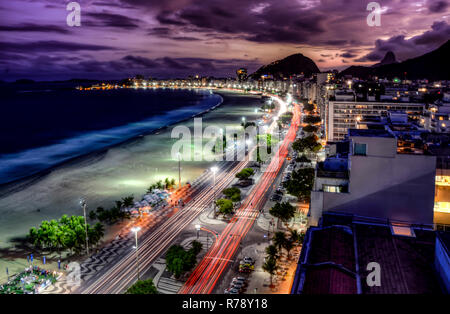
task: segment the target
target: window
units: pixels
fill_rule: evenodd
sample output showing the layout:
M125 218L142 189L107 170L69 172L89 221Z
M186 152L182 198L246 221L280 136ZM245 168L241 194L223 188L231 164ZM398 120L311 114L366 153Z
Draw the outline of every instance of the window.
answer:
M360 155L365 156L366 154L366 144L355 143L354 146L354 155Z
M325 192L336 193L346 193L348 192L348 188L347 186L343 186L337 185L338 186L332 185L325 185L324 183L323 187L323 191Z

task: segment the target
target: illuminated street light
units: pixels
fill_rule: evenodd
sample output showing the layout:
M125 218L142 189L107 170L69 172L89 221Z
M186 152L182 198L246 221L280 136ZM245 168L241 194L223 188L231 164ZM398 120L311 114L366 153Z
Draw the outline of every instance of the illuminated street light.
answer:
M199 232L201 229L201 225L200 224L196 224L195 227L197 231L197 240L199 237Z
M218 171L218 167L214 166L209 169L213 172L213 181L214 183L213 183L215 187L215 176L217 171Z
M136 258L137 276L138 280L140 279L139 264L138 246L138 240L137 233L142 229L139 227L134 227L130 230L135 233L135 240Z
M85 199L82 198L80 201L80 205L82 206L84 214L85 230L86 249L87 255L89 255L89 251L88 236L87 226L86 209L86 204L87 206Z

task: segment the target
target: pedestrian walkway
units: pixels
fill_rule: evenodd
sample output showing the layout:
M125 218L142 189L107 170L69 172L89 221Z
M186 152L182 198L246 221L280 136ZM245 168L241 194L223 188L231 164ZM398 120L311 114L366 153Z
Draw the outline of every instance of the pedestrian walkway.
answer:
M129 232L129 228L123 228L120 232L114 239L102 248L95 254L92 255L80 264L80 279L82 284L91 278L114 260L118 256L130 250L134 244L134 236ZM68 271L62 276L58 281L41 292L41 294L61 294L74 292L79 286L70 285L67 280ZM148 228L161 221L168 214L168 209L161 209L153 211L146 215L143 215L139 221L139 225ZM128 224L133 226L133 223Z

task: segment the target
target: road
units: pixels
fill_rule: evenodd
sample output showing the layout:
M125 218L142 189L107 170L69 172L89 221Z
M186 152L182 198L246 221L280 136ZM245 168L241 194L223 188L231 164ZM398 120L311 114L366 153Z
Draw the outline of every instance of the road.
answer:
M149 230L143 230L139 238L139 267L142 273L149 269L154 262L185 228L191 224L201 212L208 208L223 189L229 186L235 177L236 173L242 170L248 163L248 156L251 156L251 151L243 161L227 162L225 161L218 163L219 170L216 175L216 185L212 184L213 180L213 176L211 172L207 173L205 177L196 184L193 183L189 198L191 199L183 208L175 212L169 217L153 228ZM122 293L129 286L137 280L137 271L135 250L130 249L126 253L116 257L115 260L99 272L95 273L92 277L82 282L82 285L74 291L75 293L88 294L107 294ZM284 101L279 103L281 104L279 114L286 110ZM277 122L273 122L269 129L273 129ZM134 245L130 242L130 248Z
M267 195L267 191L277 176L281 168L288 153L289 145L295 140L300 118L299 120L300 113L298 105L295 105L293 119L285 138L279 148L277 153L272 159L266 171L255 186L250 194L221 234L219 238L196 267L179 293L184 294L207 294L211 293L222 274L233 258L239 248L241 241L247 234L253 225L265 203Z

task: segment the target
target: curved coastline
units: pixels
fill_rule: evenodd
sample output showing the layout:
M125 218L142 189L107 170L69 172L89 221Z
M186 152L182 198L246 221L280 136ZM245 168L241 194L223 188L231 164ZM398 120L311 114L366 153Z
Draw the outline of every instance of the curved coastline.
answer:
M92 151L84 154L68 158L49 167L38 171L32 174L4 183L0 183L0 199L13 193L18 192L30 186L35 184L53 172L64 167L64 168L82 165L87 165L101 160L110 149L124 145L127 145L141 140L145 136L157 134L161 131L179 123L181 123L203 115L218 108L224 104L226 93L238 95L254 96L234 91L220 90L213 90L208 88L203 90L210 91L214 94L220 97L220 101L213 106L200 112L165 125L139 134L123 140ZM182 89L192 90L192 88L184 88Z

